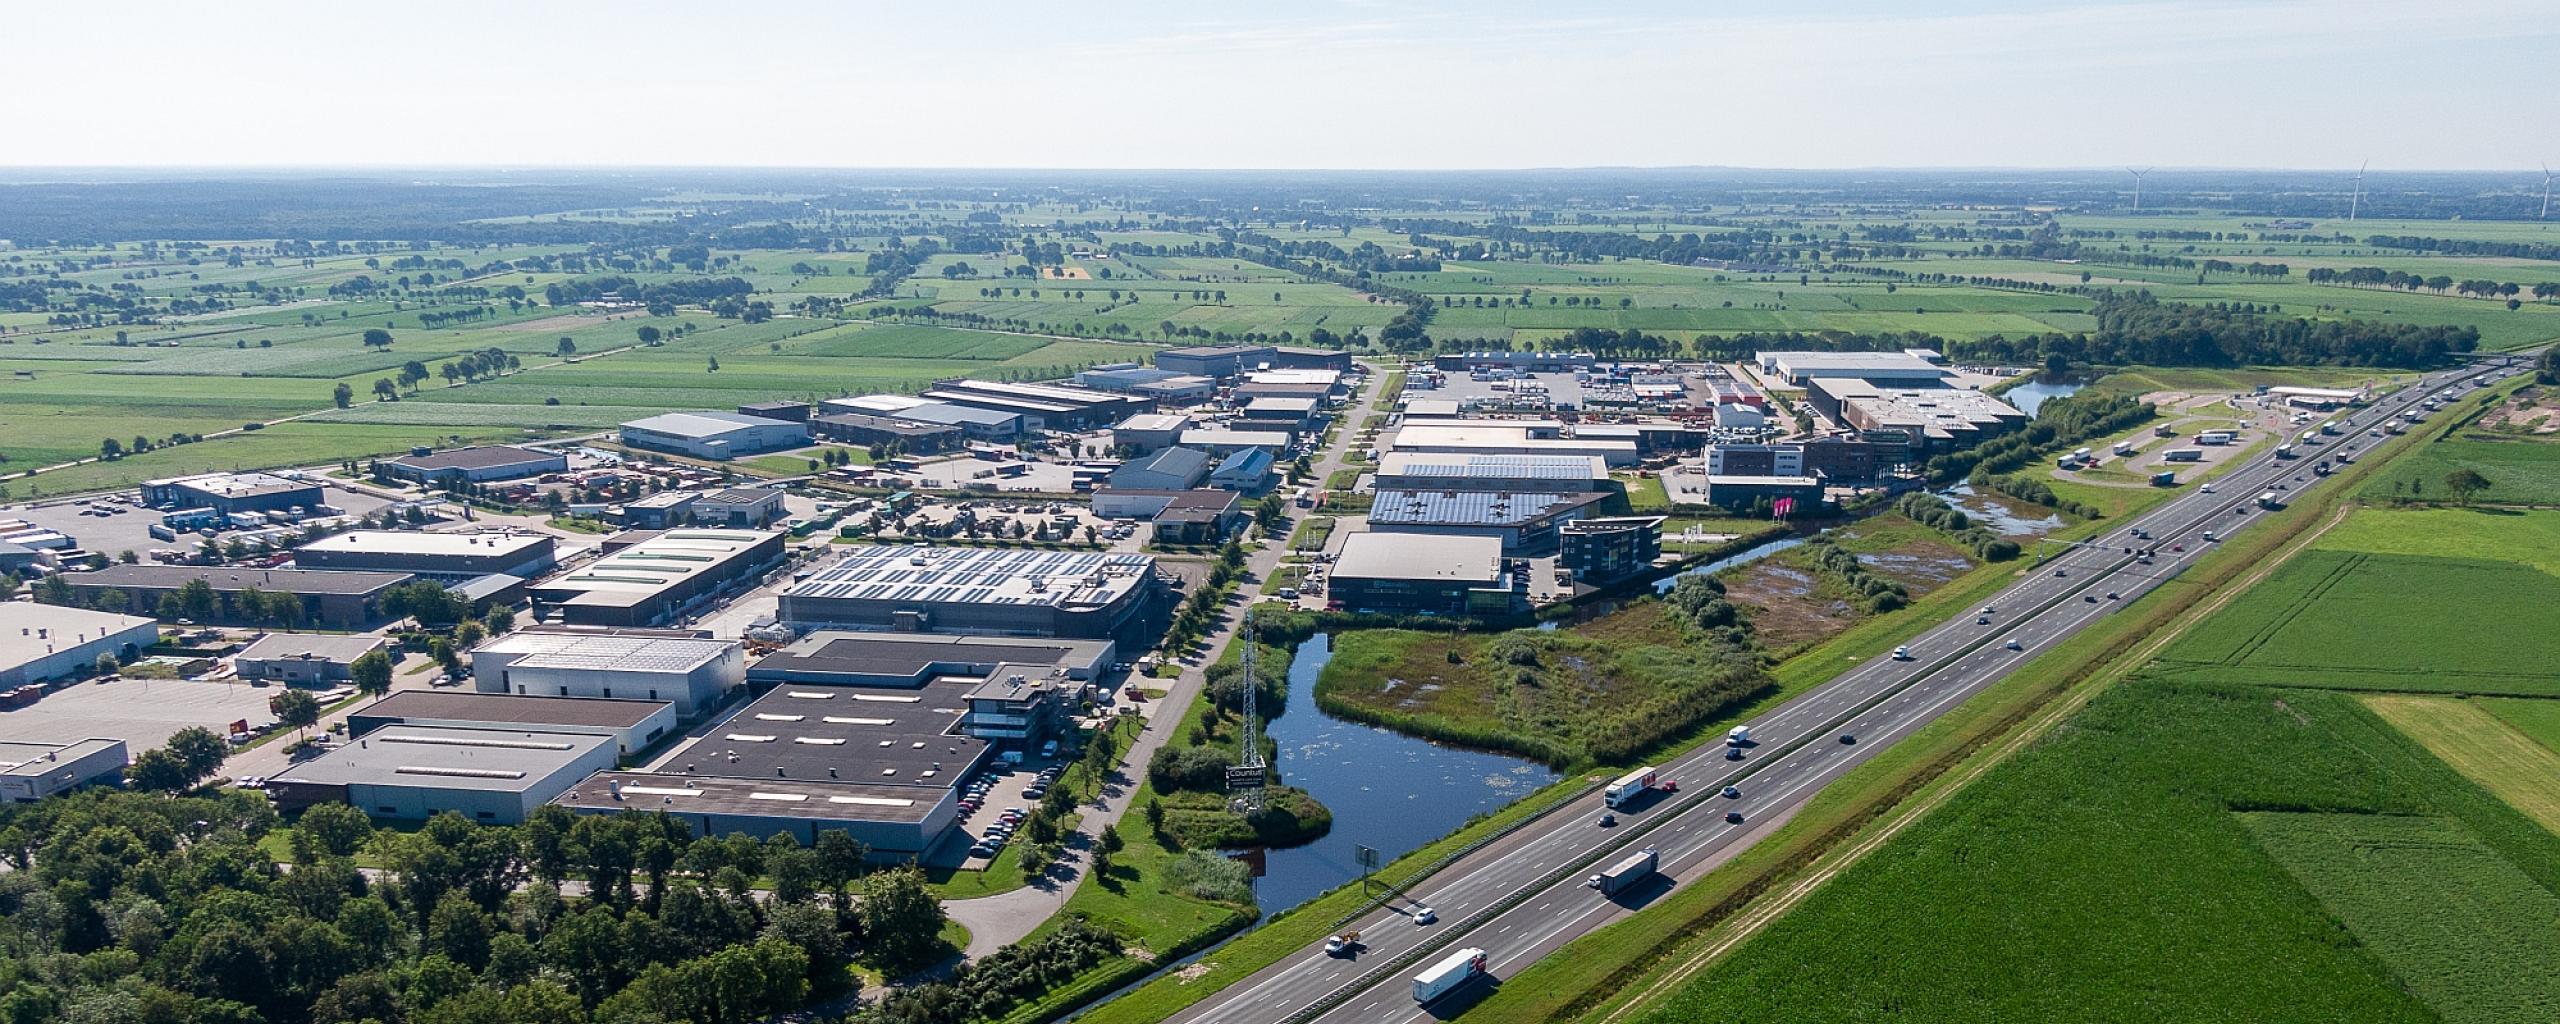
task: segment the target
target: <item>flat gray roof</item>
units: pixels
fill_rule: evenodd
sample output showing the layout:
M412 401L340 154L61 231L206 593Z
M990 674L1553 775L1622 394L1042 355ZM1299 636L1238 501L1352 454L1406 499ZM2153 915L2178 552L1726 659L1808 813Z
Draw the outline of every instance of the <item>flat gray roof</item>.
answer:
M477 533L369 530L355 530L329 536L301 546L295 550L345 553L378 552L447 557L499 557L528 555L535 550L552 548L557 540L550 535L535 533L487 532Z
M339 570L283 569L121 564L94 571L65 574L65 581L74 585L174 589L193 579L205 579L216 591L235 592L249 587L311 595L365 595L416 579L412 573Z
M494 792L524 792L548 776L615 742L606 735L518 730L472 729L395 725L376 730L276 776L277 780L327 785L405 785Z
M392 464L421 471L486 469L564 458L559 454L517 447L493 445L468 447L432 453L424 456L406 455L391 460Z
M1451 581L1487 586L1501 578L1501 541L1494 537L1364 532L1346 538L1332 573L1337 578Z
M0 775L23 776L38 776L48 773L55 765L65 764L107 749L123 746L125 741L114 739L89 738L60 744L8 741L0 741Z
M988 743L959 731L968 693L979 683L975 677L945 677L912 689L784 682L666 758L660 765L661 774L782 781L841 781L888 787L950 789L985 753Z
M1595 492L1545 493L1449 492L1448 491L1378 490L1367 518L1372 527L1385 525L1474 527L1496 528L1519 526L1601 500L1605 495Z
M913 787L893 787L827 780L747 779L624 771L599 772L554 799L555 804L578 809L803 818L807 819L879 821L910 824L922 822L941 799L939 794L922 792Z
M746 428L801 425L793 422L720 411L687 411L666 413L623 423L623 427L688 438L709 438Z
M883 545L851 547L842 559L786 590L788 596L822 599L878 600L905 603L955 603L1074 607L1107 605L1152 580L1153 558L1142 554L993 548L978 549L916 545Z
M20 601L0 603L0 667L27 664L58 650L72 647L136 627L153 624L155 620L144 617Z
M601 634L587 634L525 631L509 635L476 648L473 653L519 654L516 667L579 669L622 669L650 672L687 672L720 658L739 646L737 641Z
M301 657L315 658L333 662L351 662L369 651L385 646L385 639L377 636L282 633L270 633L255 642L236 656L242 660L262 660Z
M629 699L544 696L464 691L415 689L395 692L372 704L351 712L352 717L396 718L503 723L538 728L542 726L582 726L630 728L673 706L671 702Z
M929 634L884 634L819 630L756 662L749 670L751 680L782 680L801 673L812 679L832 675L854 675L920 677L938 665L988 665L1012 663L1082 666L1098 662L1114 648L1111 641L958 636Z

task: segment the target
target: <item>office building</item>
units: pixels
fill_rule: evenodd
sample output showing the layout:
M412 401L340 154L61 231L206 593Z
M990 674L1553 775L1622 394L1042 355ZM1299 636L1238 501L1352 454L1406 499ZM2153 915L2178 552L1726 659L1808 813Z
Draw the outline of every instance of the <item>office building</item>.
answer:
M551 571L556 564L556 538L532 532L446 532L355 530L328 536L295 549L296 568L408 573L451 583L494 574L533 579Z
M778 618L794 625L891 631L1073 637L1095 639L1120 637L1154 616L1165 588L1156 580L1154 559L1139 554L884 545L852 548L843 558L783 592Z
M479 692L528 696L623 699L672 702L679 717L689 718L715 706L744 681L745 663L742 645L736 641L661 635L571 632L529 628L483 644L471 651L473 680Z
M1916 452L1933 452L1963 447L2024 427L2030 417L1995 397L1971 389L1942 387L1889 387L1858 378L1822 378L1814 380L1804 393L1808 405L1849 429L1866 432L1896 431L1912 439Z
M534 585L529 589L537 619L555 615L563 622L580 625L628 627L660 625L709 605L722 590L754 579L783 556L783 534L758 531L686 528L635 535L617 544L609 539L607 553L592 563Z
M624 423L619 430L623 445L716 461L746 455L804 447L810 443L809 424L715 411L671 412Z
M680 715L672 701L616 698L543 696L451 690L415 689L397 691L348 715L349 736L361 737L388 726L499 730L520 729L611 737L617 755L631 755L680 730Z
M701 496L699 492L681 491L660 491L627 503L621 507L619 524L631 530L664 530L690 524L692 508Z
M1306 432L1316 427L1322 403L1317 399L1302 397L1265 397L1252 399L1244 404L1235 421L1235 428L1249 430L1275 430L1296 433Z
M236 677L245 680L262 680L294 685L324 687L352 681L351 666L355 660L373 651L389 649L387 639L367 634L352 635L268 633L233 658Z
M1277 353L1271 346L1195 346L1160 350L1155 357L1155 367L1160 370L1219 379L1231 378L1269 363Z
M1588 518L1565 523L1560 529L1559 566L1583 582L1603 582L1618 579L1650 569L1660 555L1661 528L1667 518L1658 516Z
M379 820L420 821L449 810L484 824L520 825L533 808L544 804L584 778L615 767L618 752L611 736L526 730L439 728L399 725L376 729L269 779L266 789L281 810L292 811L327 802L344 802Z
M1092 508L1095 515L1109 519L1137 519L1155 524L1154 542L1162 544L1204 545L1221 543L1243 527L1246 520L1238 493L1221 489L1166 490L1107 487L1094 491Z

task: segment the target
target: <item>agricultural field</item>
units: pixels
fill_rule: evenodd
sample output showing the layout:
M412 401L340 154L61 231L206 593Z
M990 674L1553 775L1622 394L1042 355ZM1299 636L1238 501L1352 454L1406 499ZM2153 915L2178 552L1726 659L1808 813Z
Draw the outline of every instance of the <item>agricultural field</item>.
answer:
M2147 678L2111 688L2048 739L2005 762L1640 1018L1648 1024L1701 1020L2122 1020L2219 1022L2530 1021L2548 1016L2508 1012L2560 1000L2547 937L2530 947L2502 941L2551 929L2550 892L2560 884L2560 841L2406 741L2343 694ZM2351 875L2305 884L2306 864L2336 865L2353 854L2333 844L2382 837L2398 822L2431 822L2430 846L2393 853L2410 872L2445 871L2422 889L2497 883L2411 920L2368 930L2331 901L2376 898L2369 883ZM2248 812L2307 807L2358 825L2332 841L2297 827L2280 856ZM2492 950L2457 932L2502 937Z
M2162 671L2177 678L2341 689L2560 696L2560 632L2548 629L2549 610L2560 597L2560 577L2516 562L2319 550L2304 552L2223 612L2201 624L2161 656Z
M2554 832L2560 834L2560 754L2511 725L2484 700L2398 694L2376 694L2362 698L2365 706L2474 782ZM2499 700L2508 710L2538 704L2548 707L2553 701ZM2529 716L2540 725L2540 713Z
M2548 506L2560 505L2560 396L2547 388L2526 385L2444 438L2431 442L2393 465L2364 488L2367 499L2443 502L2461 500L2447 485L2448 476L2467 469L2485 479L2489 485L2467 500L2486 504Z

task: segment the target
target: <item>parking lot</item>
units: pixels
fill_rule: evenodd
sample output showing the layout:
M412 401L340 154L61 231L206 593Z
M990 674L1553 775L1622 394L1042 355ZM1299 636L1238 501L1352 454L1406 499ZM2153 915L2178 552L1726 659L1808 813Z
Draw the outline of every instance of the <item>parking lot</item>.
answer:
M1640 399L1628 386L1578 380L1572 372L1522 373L1508 379L1474 379L1467 370L1451 370L1440 374L1441 387L1424 389L1408 385L1404 399L1437 399L1458 401L1467 416L1504 411L1589 410L1635 409ZM1679 377L1686 396L1669 403L1692 408L1713 406L1713 389L1694 364L1680 367ZM1643 405L1658 406L1665 400L1646 398Z
M23 519L72 538L83 549L113 557L126 550L138 553L160 548L192 548L202 537L183 533L177 543L151 537L148 528L161 523L160 513L140 505L133 491L86 498L0 506L0 519ZM391 503L386 500L334 485L324 489L325 501L351 515L368 515ZM132 505L114 501L118 497L136 499ZM110 512L106 515L93 514L93 510Z
M1003 463L964 456L923 465L912 476L915 486L927 489L954 490L969 486L1005 491L1020 491L1063 494L1073 491L1073 469L1069 464L1055 462L1025 462ZM1023 469L1011 476L998 475L998 465L1020 465Z
M203 726L223 735L231 722L245 719L253 729L275 722L265 703L278 689L253 687L240 682L126 679L82 682L51 693L29 707L0 713L0 740L57 743L87 738L123 739L132 755L163 745L170 735L188 726Z

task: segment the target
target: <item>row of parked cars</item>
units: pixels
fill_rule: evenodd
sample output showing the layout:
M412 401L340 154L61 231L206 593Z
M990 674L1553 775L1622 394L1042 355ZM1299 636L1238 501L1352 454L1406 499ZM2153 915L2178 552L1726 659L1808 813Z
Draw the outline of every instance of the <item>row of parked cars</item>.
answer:
M1023 808L1017 806L1007 808L982 834L970 851L974 857L992 857L1002 849L1027 815ZM958 806L964 814L974 814L983 806L996 784L994 775L974 779L966 788ZM1059 775L1062 767L1053 765L1040 771L1020 791L1025 798L1036 800L1042 798Z

